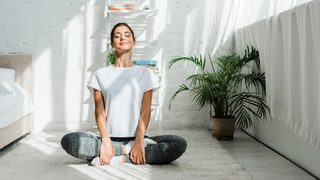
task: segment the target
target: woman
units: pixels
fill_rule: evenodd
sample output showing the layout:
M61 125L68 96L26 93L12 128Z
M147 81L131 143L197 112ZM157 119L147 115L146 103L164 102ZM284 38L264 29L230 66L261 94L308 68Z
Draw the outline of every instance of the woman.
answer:
M136 43L133 30L125 23L117 23L111 31L111 46L115 49L116 55L116 60L115 64L100 69L95 72L87 85L87 87L94 96L96 122L102 137L98 137L81 132L71 133L64 136L61 141L62 146L66 152L78 158L89 160L94 165L105 165L110 163L125 162L137 164L164 164L172 162L179 157L185 152L187 145L186 141L182 137L171 135L148 137L147 127L150 121L152 94L160 88L156 78L152 71L148 68L134 65L131 61L132 48Z

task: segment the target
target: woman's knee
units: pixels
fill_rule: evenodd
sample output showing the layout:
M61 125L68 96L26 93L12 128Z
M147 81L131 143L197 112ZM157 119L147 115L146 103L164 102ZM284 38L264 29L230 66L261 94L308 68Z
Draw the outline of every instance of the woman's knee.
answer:
M72 132L74 133L70 133L63 136L61 140L61 145L64 150L68 152L72 152L72 151L75 147L77 142L78 142L81 137L83 137L88 136L84 133L80 132Z
M187 141L183 138L179 136L173 135L164 135L162 136L150 137L150 139L156 140L157 144L158 145L150 145L152 146L146 148L146 153L147 163L152 164L167 164L175 160L181 156L186 151L187 145Z
M101 142L97 137L92 135L81 132L76 132L74 133L69 133L62 137L61 142L62 148L69 154L75 157L82 159L90 160L99 155L99 153Z
M168 145L169 147L169 149L173 149L180 155L184 153L187 147L187 141L183 138L179 136L175 135L164 135L160 136L151 137L149 138L159 143L164 143Z
M172 136L172 142L175 144L176 150L180 155L180 156L186 151L187 145L187 141L183 138L179 136L173 135L172 134L173 138Z
M70 146L72 142L73 137L74 139L75 133L70 133L65 135L64 135L61 140L61 145L64 150L68 152L69 150L70 152Z

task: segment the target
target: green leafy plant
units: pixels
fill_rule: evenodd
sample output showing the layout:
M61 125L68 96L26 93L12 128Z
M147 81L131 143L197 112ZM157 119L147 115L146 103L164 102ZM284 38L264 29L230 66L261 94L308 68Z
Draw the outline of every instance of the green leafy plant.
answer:
M179 93L185 91L190 91L197 105L201 107L208 105L210 105L210 116L212 116L211 107L214 109L215 117L222 118L235 118L236 125L241 128L247 128L253 125L252 119L250 113L258 119L266 118L267 112L270 113L270 109L266 103L265 98L266 93L265 74L260 72L260 63L259 52L253 47L250 49L247 45L244 56L242 57L236 53L215 57L216 61L214 63L209 54L209 56L212 72L210 72L205 69L206 63L206 57L202 58L202 55L198 59L196 56L184 57L178 57L169 61L169 70L177 61L187 61L192 62L200 69L201 73L189 76L186 80L190 82L189 86L182 84L172 97L169 104L169 110L170 110L172 102ZM247 73L243 72L245 66L255 67L251 72ZM254 87L254 92L249 90Z
M116 60L116 54L114 50L110 50L112 51L109 51L107 57L110 63L110 64L114 64Z

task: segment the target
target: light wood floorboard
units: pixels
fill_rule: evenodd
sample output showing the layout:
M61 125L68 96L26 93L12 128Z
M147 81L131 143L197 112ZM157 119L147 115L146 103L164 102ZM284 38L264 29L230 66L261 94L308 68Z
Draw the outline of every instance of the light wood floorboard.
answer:
M230 152L239 163L243 165L248 172L256 179L261 180L268 180L272 179L281 180L312 180L317 179L305 171L294 164L285 158L264 145L248 135L244 132L240 130L236 130L234 136L234 140L224 141L220 141L223 146Z

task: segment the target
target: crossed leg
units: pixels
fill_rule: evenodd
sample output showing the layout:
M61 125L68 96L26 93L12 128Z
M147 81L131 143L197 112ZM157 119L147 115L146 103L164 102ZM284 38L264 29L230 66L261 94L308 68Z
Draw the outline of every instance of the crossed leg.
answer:
M181 156L185 151L187 146L187 142L181 137L173 135L164 135L160 136L148 137L157 143L157 144L148 145L145 149L146 163L149 164L166 164L171 162L175 160ZM101 141L100 137L97 137L86 133L80 132L76 132L74 133L70 133L64 136L61 141L61 144L64 150L69 154L75 157L91 161L95 157L99 156ZM113 146L115 150L115 156L119 156L124 155L125 162L129 163L133 163L130 157L130 153L126 152L125 144L129 142L128 140L120 142L112 141Z

